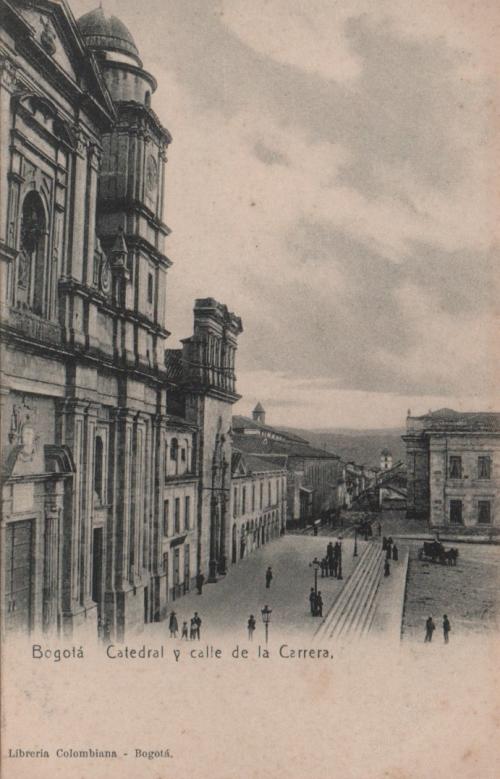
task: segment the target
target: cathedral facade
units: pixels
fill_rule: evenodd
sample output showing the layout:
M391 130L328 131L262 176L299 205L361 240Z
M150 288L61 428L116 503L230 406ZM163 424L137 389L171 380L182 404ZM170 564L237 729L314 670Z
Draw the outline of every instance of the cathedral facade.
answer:
M231 472L231 407L236 400L234 362L241 320L212 298L195 302L193 336L184 341L182 350L166 350L166 281L171 262L164 251L169 229L163 220L167 148L172 138L151 107L157 81L144 68L131 34L119 19L105 16L101 7L76 20L66 2L20 0L0 4L3 22L0 44L1 155L0 244L1 299L2 593L2 632L42 630L68 636L96 635L99 628L117 639L149 622L164 618L169 603L189 590L200 572L213 582L227 570L230 524L228 519Z

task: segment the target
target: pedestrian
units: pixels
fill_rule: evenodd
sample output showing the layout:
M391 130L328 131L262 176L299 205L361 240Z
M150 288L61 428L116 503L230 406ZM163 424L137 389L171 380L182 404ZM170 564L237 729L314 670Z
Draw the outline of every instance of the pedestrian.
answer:
M327 555L326 553L327 559L329 559L333 557L334 548L332 542L330 541L327 546Z
M205 578L201 571L197 574L196 581L196 585L198 590L198 594L201 595L202 594L202 590Z
M248 620L247 625L248 633L248 637L250 641L253 641L253 634L256 626L256 622L255 617L251 614Z
M432 640L433 633L435 629L435 624L432 617L430 615L426 621L426 627L425 642L431 642Z
M194 613L195 629L196 627L195 633L196 633L195 637L199 640L200 640L200 633L202 621L197 612Z
M443 630L444 642L447 644L449 641L449 633L451 629L451 625L449 620L446 614L443 617Z
M323 609L323 602L321 592L320 590L317 595L316 604L316 612L317 616L322 617L323 615L322 611Z
M197 629L195 617L193 616L190 621L190 632L189 636L190 640L194 640L196 637L196 633Z
M386 577L390 576L390 565L389 558L386 558L384 566L384 576Z
M382 527L380 521L378 521L377 526L377 532L379 537L381 537L382 529Z
M392 558L394 561L398 561L399 554L398 553L398 548L396 544L393 544L392 553Z
M342 579L342 549L340 541L337 541L334 548L336 553L337 565L337 579L340 580Z
M173 610L170 614L169 625L170 637L173 638L177 638L178 626L177 617L176 619L176 614Z
M332 553L332 555L328 558L328 566L329 576L332 577L336 575L335 568L335 560Z
M187 621L184 621L182 626L181 639L183 639L188 640L189 636L188 635L188 625Z
M384 536L382 539L382 550L385 551L387 550L387 538Z
M309 597L311 614L312 616L316 616L317 604L317 596L314 588L312 586Z
M267 569L265 577L266 581L266 588L270 588L270 585L273 578L272 569L270 565Z

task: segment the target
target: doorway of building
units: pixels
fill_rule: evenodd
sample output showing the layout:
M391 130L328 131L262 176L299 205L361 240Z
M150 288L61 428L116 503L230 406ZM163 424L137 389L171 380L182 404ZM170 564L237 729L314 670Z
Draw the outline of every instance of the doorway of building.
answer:
M18 630L28 632L32 625L32 595L33 563L32 549L33 541L33 520L26 520L7 524L6 529L5 551L6 569L5 592L5 626L7 632Z
M450 522L453 524L462 524L462 500L450 500Z

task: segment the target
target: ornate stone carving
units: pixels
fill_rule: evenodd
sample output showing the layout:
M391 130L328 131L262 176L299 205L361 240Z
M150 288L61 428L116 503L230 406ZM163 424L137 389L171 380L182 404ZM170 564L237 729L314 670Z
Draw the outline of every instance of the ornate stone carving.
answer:
M39 17L43 28L41 33L40 40L43 47L47 53L51 56L53 56L56 50L56 35L49 20L43 17Z
M11 420L9 434L9 440L11 444L21 446L18 458L24 462L28 462L32 461L37 450L39 442L39 437L36 432L37 422L37 409L24 398L21 403L14 404L11 416Z
M14 90L17 85L17 68L8 57L0 57L0 85L9 90Z

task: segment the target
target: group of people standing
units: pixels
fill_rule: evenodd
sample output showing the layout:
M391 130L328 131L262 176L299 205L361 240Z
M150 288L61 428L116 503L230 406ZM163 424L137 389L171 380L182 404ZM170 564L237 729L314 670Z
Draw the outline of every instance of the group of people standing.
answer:
M432 641L433 634L436 628L434 621L431 614L426 621L426 630L424 642L427 643ZM451 624L446 614L444 614L442 623L443 635L444 643L449 643L449 634L451 630Z
M325 557L321 559L320 564L321 576L322 578L330 576L335 578L342 579L342 547L340 541L338 541L334 544L330 541L326 548L326 553Z
M321 591L316 591L315 588L311 588L309 598L311 614L312 616L316 616L323 617L323 601Z
M197 611L195 611L188 626L188 621L182 621L181 639L188 640L200 640L201 625L202 621ZM173 610L169 618L169 630L171 638L176 638L179 631L178 622L176 614Z
M390 536L386 538L385 535L382 539L382 550L385 551L384 574L386 577L390 575L390 563L391 559L394 561L398 561L399 555L398 547Z

